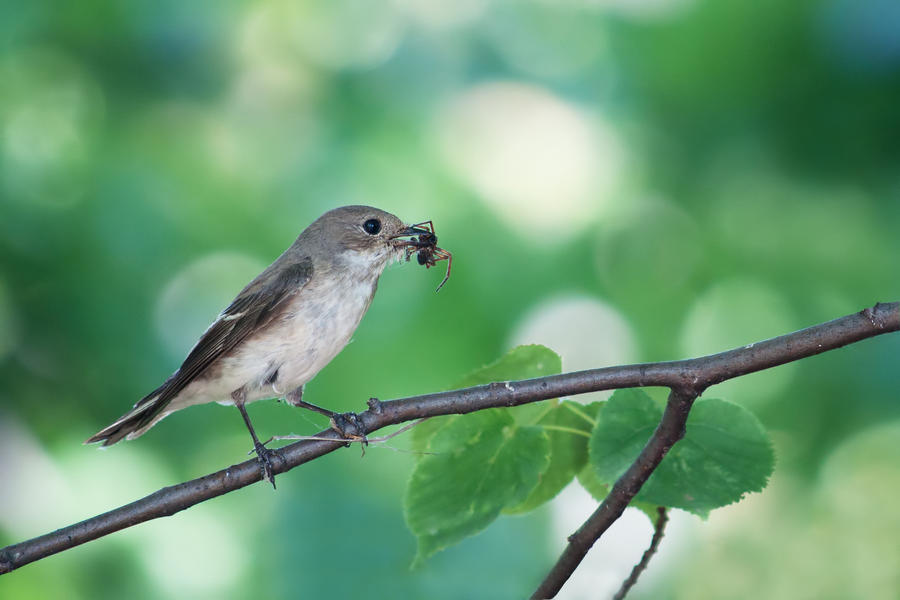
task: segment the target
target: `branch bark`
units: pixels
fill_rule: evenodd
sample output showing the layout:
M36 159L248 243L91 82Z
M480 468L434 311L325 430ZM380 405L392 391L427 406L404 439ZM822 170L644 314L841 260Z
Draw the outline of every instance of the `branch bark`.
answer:
M649 386L668 387L673 390L663 421L657 431L682 428L692 401L708 387L722 381L814 355L868 338L900 329L900 302L878 305L847 316L793 333L721 353L688 360L630 365L589 370L515 382L505 382L384 402L370 402L370 408L358 416L363 433L370 434L384 427L430 416L467 413L494 407L513 406L558 397L612 389ZM257 461L252 459L200 478L162 489L132 503L44 535L0 549L0 574L7 573L29 563L148 520L171 515L199 503L260 481L262 474ZM601 506L574 536L579 547L590 547L624 509L646 480L667 450L654 436L634 465L615 486ZM296 442L281 449L272 471L279 474L347 445L332 430L317 435L326 439ZM535 597L552 597L572 572L555 567ZM572 570L578 563L566 562Z

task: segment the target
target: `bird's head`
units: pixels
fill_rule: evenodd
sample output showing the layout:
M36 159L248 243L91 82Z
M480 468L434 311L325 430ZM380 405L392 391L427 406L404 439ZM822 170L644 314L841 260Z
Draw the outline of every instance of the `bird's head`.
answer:
M373 207L356 205L337 208L325 213L305 230L295 243L305 248L312 248L330 257L336 262L380 272L389 262L403 258L406 248L415 244L413 237L432 234L429 230L406 224L393 214Z

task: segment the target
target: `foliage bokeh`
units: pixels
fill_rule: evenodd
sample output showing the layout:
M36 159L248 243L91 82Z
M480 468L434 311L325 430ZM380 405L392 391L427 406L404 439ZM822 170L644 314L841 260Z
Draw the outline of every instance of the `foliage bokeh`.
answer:
M519 343L546 343L562 355L564 369L688 357L756 341L900 296L897 262L900 251L900 14L888 0L725 3L712 0L496 1L143 2L0 3L0 544L19 541L243 459L249 440L236 411L211 405L182 411L140 439L102 452L79 445L171 372L215 313L317 215L340 204L371 203L411 221L434 219L441 244L454 253L454 274L439 295L432 292L441 275L409 265L389 269L353 343L307 387L307 399L340 410L360 409L367 397L393 398L441 389ZM64 553L0 578L3 597L119 598L365 595L395 598L524 597L536 585L564 542L560 516L582 510L564 498L534 515L506 518L410 572L415 544L402 519L402 493L414 459L405 453L373 447L361 461L356 450L341 452L279 478L279 491L257 486ZM900 409L896 368L900 337L890 336L717 387L711 393L751 408L774 436L778 463L770 489L674 532L634 597L895 597L900 581L893 500L900 491L896 454ZM261 433L313 432L325 424L272 401L249 409ZM566 590L569 598L595 597L624 577L628 568L589 574ZM648 524L630 533L637 552L650 539Z

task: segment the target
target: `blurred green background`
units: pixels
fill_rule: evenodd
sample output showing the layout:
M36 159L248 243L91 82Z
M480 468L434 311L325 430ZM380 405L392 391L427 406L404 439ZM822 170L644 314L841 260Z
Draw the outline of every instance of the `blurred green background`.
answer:
M236 410L212 405L183 410L139 439L101 452L80 442L117 417L176 368L198 335L240 288L325 210L350 202L377 205L410 222L433 218L442 245L454 253L454 274L439 294L432 293L444 272L405 265L389 268L353 343L307 387L305 399L339 410L361 409L369 395L387 399L442 389L519 342L543 342L562 354L564 370L700 355L776 335L900 297L900 7L892 0L718 2L711 0L490 1L482 0L150 2L0 3L0 545L20 541L244 459L250 440ZM533 515L502 519L485 532L409 571L416 543L403 524L401 497L413 458L403 437L389 447L343 450L280 477L277 493L262 484L54 556L0 578L0 597L57 598L521 598L530 593L594 503L574 488ZM768 490L714 513L707 522L678 514L658 556L633 598L896 598L900 591L900 518L894 507L900 488L900 409L897 365L900 337L894 334L714 388L706 393L748 405L771 430L779 458ZM616 588L649 541L650 523L631 511L592 552L562 598L599 598ZM316 432L325 423L276 402L259 402L249 409L261 435Z

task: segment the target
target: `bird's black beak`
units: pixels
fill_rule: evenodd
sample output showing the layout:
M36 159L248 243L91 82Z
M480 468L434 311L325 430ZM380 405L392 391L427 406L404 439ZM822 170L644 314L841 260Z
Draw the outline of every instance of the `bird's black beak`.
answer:
M402 229L396 234L392 236L392 239L403 237L422 235L427 234L431 234L432 232L426 229L420 227L416 225L412 225Z

